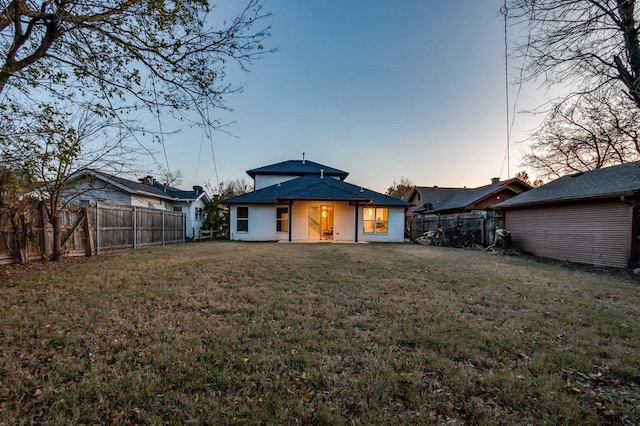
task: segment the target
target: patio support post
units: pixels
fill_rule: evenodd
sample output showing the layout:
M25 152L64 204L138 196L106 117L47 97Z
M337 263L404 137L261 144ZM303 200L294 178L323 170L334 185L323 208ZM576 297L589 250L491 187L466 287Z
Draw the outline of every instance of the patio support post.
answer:
M293 200L289 200L289 210L288 217L289 215L288 226L288 241L291 242L292 240L292 220L293 216L292 211Z
M357 201L355 203L355 241L357 244L358 240L358 219L359 205Z

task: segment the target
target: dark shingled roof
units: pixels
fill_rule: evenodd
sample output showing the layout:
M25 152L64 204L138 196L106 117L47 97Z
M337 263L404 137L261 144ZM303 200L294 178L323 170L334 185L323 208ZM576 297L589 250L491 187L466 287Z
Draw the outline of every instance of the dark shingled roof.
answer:
M476 203L493 195L498 193L516 181L524 187L528 189L529 185L515 178L504 181L501 181L480 187L476 188L456 188L418 187L416 189L426 201L426 204L431 204L431 208L427 209L424 204L420 207L414 210L413 213L440 213L463 210L468 206Z
M498 204L497 208L508 208L517 206L594 198L604 198L613 196L628 195L640 192L640 162L634 162L566 176L559 178L540 187L531 190Z
M464 209L467 206L490 196L495 193L499 192L513 182L513 178L506 181L502 181L476 188L463 189L459 191L452 196L445 202L435 209L434 211L439 212Z
M78 174L87 173L103 180L109 180L114 182L129 189L129 192L134 193L145 193L154 195L162 198L166 198L174 200L177 199L181 201L192 201L197 199L202 193L202 187L199 187L197 194L195 189L186 191L156 182L152 184L145 184L141 182L127 179L90 169L84 169Z
M291 160L246 171L249 176L254 179L257 174L280 175L291 176L320 175L322 169L325 176L332 176L339 177L342 181L348 176L348 172L337 169L310 161L306 160Z
M415 191L419 193L421 197L421 201L426 200L421 206L413 210L413 213L421 213L438 209L452 197L459 192L464 190L464 188L443 188L435 186L433 187L419 187L415 187ZM431 204L428 209L425 204Z
M318 175L309 175L297 178L225 200L226 204L276 204L291 200L306 200L347 201L373 204L383 206L409 206L409 203L397 198L382 194L330 177L322 178Z

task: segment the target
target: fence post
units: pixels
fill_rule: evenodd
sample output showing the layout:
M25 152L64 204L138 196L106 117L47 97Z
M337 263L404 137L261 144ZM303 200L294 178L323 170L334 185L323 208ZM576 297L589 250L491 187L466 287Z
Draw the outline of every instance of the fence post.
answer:
M165 212L166 211L162 210L162 245L165 245L165 231L166 233L165 224Z
M137 247L137 209L134 205L132 209L133 219L133 248L136 249Z
M100 223L99 206L99 202L96 202L96 255L100 255L100 243L101 245L100 238Z
M90 222L90 215L88 207L83 207L81 211L84 218L83 229L84 234L85 238L85 252L87 257L92 257L94 252L93 243L93 236L91 227Z
M182 241L183 245L185 243L186 225L186 214L184 213L182 213L183 224L182 225Z

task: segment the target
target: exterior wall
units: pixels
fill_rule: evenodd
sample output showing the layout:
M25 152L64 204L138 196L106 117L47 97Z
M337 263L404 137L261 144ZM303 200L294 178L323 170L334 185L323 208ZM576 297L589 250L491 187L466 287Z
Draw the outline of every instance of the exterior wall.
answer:
M297 178L300 176L280 175L265 175L259 174L255 176L254 186L254 190L260 189ZM340 177L329 176L338 179Z
M312 202L298 201L293 203L292 210L290 214L292 233L292 241L320 241L320 235L310 235L308 222L309 208L313 206L330 205L334 207L333 241L341 241L346 242L355 241L355 206L351 206L348 202ZM276 232L276 207L288 207L288 205L249 205L249 232L237 232L237 206L233 205L230 211L230 240L259 241L288 241L289 236L287 232L280 233ZM404 207L389 207L389 232L385 234L364 234L363 229L363 209L361 206L358 210L358 240L372 242L404 242Z
M133 194L131 196L131 200L130 204L133 206L142 207L153 208L161 210L169 210L169 203L165 200L156 197Z
M292 176L270 175L261 175L259 174L255 176L254 186L254 190L262 189L263 188L294 179L299 176Z
M202 197L190 203L188 212L187 217L187 237L192 238L195 232L196 233L200 230L203 224L204 214L202 215L200 219L196 219L196 209L199 208L204 210L205 203Z
M405 218L405 211L404 207L388 207L389 211L388 222L388 233L384 234L372 234L363 232L363 209L368 207L359 207L358 234L358 241L377 242L404 242Z
M405 214L407 218L408 219L412 218L414 215L413 211L418 208L422 207L422 205L426 202L419 192L415 191L412 195L408 202L412 204L412 205L408 207Z
M595 202L523 209L507 210L505 214L505 227L511 234L514 246L539 256L561 260L600 266L627 267L631 250L632 207L618 201Z
M74 181L66 192L80 202L85 201L97 201L114 204L119 204L130 205L138 207L148 207L164 210L170 210L170 202L159 197L131 194L97 179L91 179L84 178Z
M483 210L494 206L499 203L509 199L516 195L511 191L505 189L495 194L490 198L482 200L471 207L471 209Z
M244 241L270 241L279 240L281 234L276 233L276 205L248 205L248 212L249 216L248 221L248 232L237 232L237 206L234 205L230 210L230 239Z
M174 202L166 209L172 211L174 207L182 207L182 211L185 215L185 219L186 223L185 228L185 234L187 238L193 238L198 232L201 228L203 224L203 219L196 220L196 208L204 208L205 204L202 197L190 203L188 202Z
M334 207L333 241L354 241L355 237L355 207L350 205L346 202L334 202L330 201L322 202L307 202L299 201L293 203L292 241L320 241L320 236L309 235L308 217L310 207L318 207L322 205L330 205ZM285 234L285 238L289 237Z
M105 186L104 182L99 180L89 181L85 178L73 182L69 189L65 190L69 197L72 197L79 202L88 201L97 201L114 204L120 204L131 205L131 194L130 194L112 186Z

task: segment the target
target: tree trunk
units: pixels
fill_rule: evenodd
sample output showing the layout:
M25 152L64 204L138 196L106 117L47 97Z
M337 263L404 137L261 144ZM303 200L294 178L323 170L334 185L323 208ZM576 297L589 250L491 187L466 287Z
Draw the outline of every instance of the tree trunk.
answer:
M62 241L62 230L60 222L59 212L55 211L49 215L49 220L52 225L53 229L53 252L51 258L52 260L56 261L62 258L63 254Z
M635 9L635 1L627 0L617 0L618 10L620 18L620 28L622 29L625 47L630 69L625 68L619 56L614 57L615 63L622 80L627 87L631 98L639 109L640 107L640 42L634 17Z

